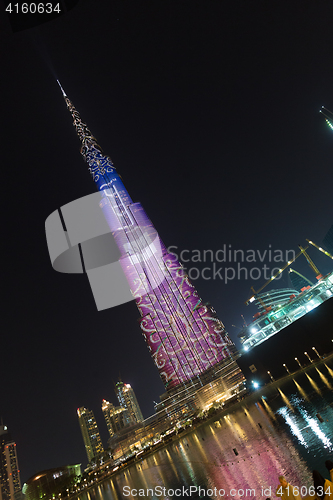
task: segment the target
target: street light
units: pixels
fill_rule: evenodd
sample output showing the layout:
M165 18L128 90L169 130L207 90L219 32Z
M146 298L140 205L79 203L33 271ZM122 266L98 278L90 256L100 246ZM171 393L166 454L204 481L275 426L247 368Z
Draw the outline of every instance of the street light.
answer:
M304 352L304 353L312 364L313 361L310 357L307 352Z
M302 367L302 366L297 357L295 357L295 359L300 367L301 369Z
M288 373L289 375L290 373L290 372L287 366L285 365L287 364L283 364L283 365Z
M273 376L272 376L270 371L267 371L267 373L270 377L273 382L275 380Z
M320 358L320 356L318 352L315 347L312 347L312 351L313 349L316 354L317 354L318 358Z

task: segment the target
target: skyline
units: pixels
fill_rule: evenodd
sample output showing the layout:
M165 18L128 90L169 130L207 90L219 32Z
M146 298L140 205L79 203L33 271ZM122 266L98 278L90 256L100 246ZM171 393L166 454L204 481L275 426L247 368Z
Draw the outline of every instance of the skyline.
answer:
M107 430L97 412L103 399L110 401L118 374L133 387L145 418L153 412L153 403L164 390L140 334L134 302L98 313L86 277L55 273L50 263L45 242L44 221L56 208L93 192L91 179L80 156L77 140L56 81L58 77L106 153L110 155L134 200L140 200L167 247L177 246L178 250L219 251L222 247L263 252L271 248L286 252L309 238L319 244L332 224L331 193L332 132L318 112L322 105L333 110L330 22L333 7L322 0L315 5L297 1L294 7L273 0L269 8L258 0L250 5L240 1L228 6L218 2L171 1L157 6L152 2L95 2L84 0L63 17L27 31L9 35L1 33L3 74L1 80L3 159L4 171L10 173L3 190L6 212L4 231L8 242L4 249L4 288L8 294L4 317L5 358L0 368L1 379L6 381L6 393L1 393L0 414L16 442L23 482L40 470L86 460L75 409L82 406L94 409L104 443ZM211 302L233 340L242 325L241 313L248 322L254 311L244 305L256 283L242 278L225 281L200 279L192 281L205 301ZM305 262L297 270L312 278ZM283 277L278 286L288 286Z

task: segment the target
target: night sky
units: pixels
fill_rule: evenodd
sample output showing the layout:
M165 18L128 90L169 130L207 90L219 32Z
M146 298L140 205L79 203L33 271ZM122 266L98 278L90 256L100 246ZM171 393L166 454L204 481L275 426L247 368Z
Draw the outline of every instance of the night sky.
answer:
M0 21L1 89L2 239L2 327L0 365L0 414L16 442L22 482L43 469L87 461L76 413L77 406L86 406L94 411L105 447L108 433L101 410L102 398L117 402L113 387L119 376L134 388L145 418L153 413L153 402L165 391L139 331L138 313L134 302L98 313L86 275L56 273L52 268L46 244L44 224L47 216L63 205L95 191L94 184L79 152L79 142L55 78L59 80L105 151L112 158L133 200L141 202L165 244L185 251L226 248L261 251L295 249L308 238L320 244L332 224L332 132L318 112L322 104L333 111L333 3L328 0L244 0L81 0L72 10L57 19L13 34L2 8ZM243 322L241 314L249 321L256 310L243 305L251 294L250 287L261 287L266 279L250 280L242 276L227 283L219 278L192 280L204 301L210 301L234 340ZM309 252L323 273L330 271L330 261L311 248ZM295 268L312 280L315 276L301 258ZM213 263L191 263L184 266L213 269ZM237 262L216 263L217 267L237 267ZM282 278L274 287L288 287L288 278ZM264 263L258 262L248 265L261 268ZM270 268L282 265L266 261Z

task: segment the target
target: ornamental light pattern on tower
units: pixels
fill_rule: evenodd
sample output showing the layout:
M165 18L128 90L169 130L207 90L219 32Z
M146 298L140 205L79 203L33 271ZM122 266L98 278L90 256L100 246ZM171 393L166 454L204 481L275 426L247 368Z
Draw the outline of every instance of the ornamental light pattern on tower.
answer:
M159 239L158 234L140 203L133 203L110 158L104 155L100 146L70 100L62 89L67 106L72 116L75 128L81 143L81 153L88 166L97 189L101 191L100 205L120 252L120 263L128 282L133 298L136 302L142 319L140 323L142 333L165 386L169 390L198 377L203 373L229 356L229 347L233 345L221 322L212 308L205 305L180 264Z

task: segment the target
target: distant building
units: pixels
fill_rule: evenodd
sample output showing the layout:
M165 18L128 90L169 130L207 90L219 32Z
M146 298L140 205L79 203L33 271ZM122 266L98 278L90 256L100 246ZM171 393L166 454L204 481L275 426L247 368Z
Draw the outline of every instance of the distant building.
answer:
M325 236L323 240L323 243L326 249L332 254L333 254L333 224Z
M128 412L128 424L132 424L144 421L143 420L143 416L136 397L133 389L130 384L125 384L120 380L116 385L116 391L117 397L121 407L126 409Z
M69 493L75 489L75 485L78 480L78 478L81 474L81 464L76 464L43 471L36 474L28 480L23 489L23 493L25 494L26 500L36 500L45 498L47 499L54 498L60 494L68 496Z
M294 289L295 289L299 292L306 288L306 287L313 286L314 283L310 281L310 280L293 269L289 268L288 275Z
M103 399L102 405L102 409L107 426L109 433L111 439L115 434L119 433L122 429L128 426L131 421L128 410L125 408L120 406L116 407L111 403Z
M89 463L93 458L99 455L104 451L100 435L94 415L92 411L84 407L80 407L77 411L79 422L86 451Z
M0 426L0 500L17 500L21 498L21 485L16 450L16 444L11 438L6 426L1 423Z

